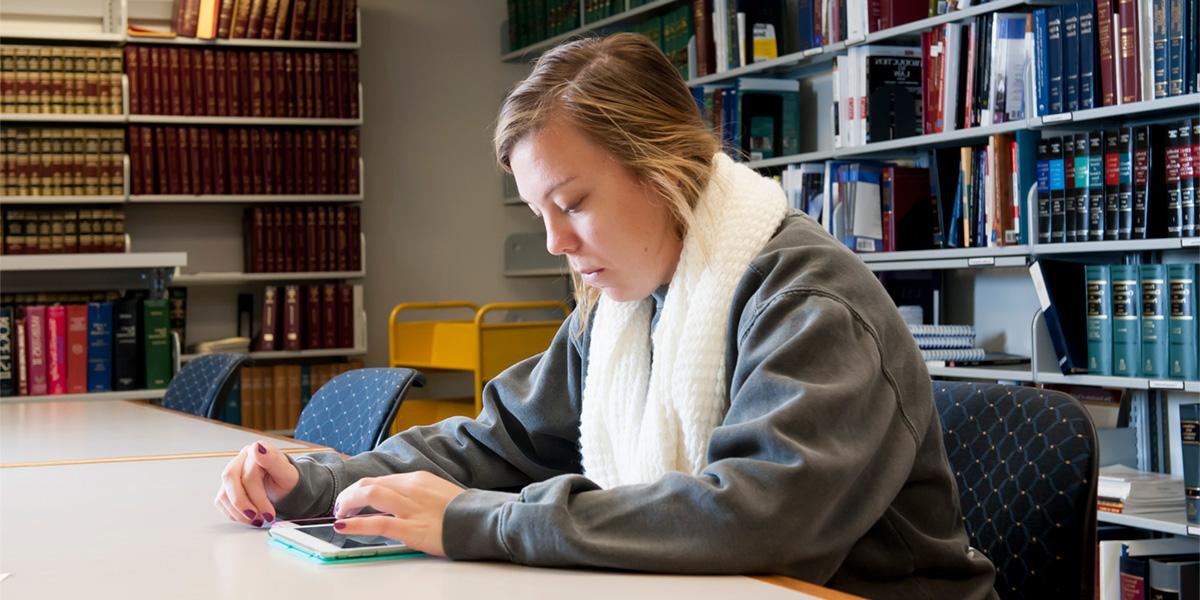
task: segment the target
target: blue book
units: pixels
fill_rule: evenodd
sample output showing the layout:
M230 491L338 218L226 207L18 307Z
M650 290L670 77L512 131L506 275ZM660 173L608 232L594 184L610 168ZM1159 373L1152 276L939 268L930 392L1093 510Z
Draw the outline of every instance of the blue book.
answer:
M1050 163L1049 144L1047 140L1043 139L1037 142L1036 182L1037 188L1037 225L1038 232L1037 243L1043 244L1051 242L1051 226Z
M1087 372L1086 324L1084 319L1086 299L1084 275L1079 264L1062 261L1038 259L1031 264L1028 269L1041 310L1044 323L1055 352L1060 371L1067 375Z
M1094 0L1079 0L1077 4L1079 37L1079 109L1083 110L1094 108L1096 104L1096 64L1098 59L1095 32L1095 5Z
M1035 62L1036 79L1035 86L1036 113L1039 117L1049 114L1050 90L1050 81L1047 58L1049 41L1048 34L1047 9L1036 9L1033 14Z
M1140 356L1142 343L1140 322L1141 314L1141 300L1139 265L1118 264L1110 267L1112 294L1113 346L1113 374L1117 376L1133 377L1141 375L1141 361Z
M1079 111L1079 102L1080 44L1078 26L1078 8L1075 3L1061 5L1062 15L1062 36L1063 40L1062 67L1063 72L1062 77L1064 83L1063 92L1064 110L1069 111Z
M101 392L112 391L113 305L109 303L94 303L88 303L88 363L87 388L88 392Z
M1168 378L1168 344L1167 321L1169 296L1166 283L1166 266L1162 264L1143 264L1140 268L1140 273L1142 296L1142 326L1141 335L1142 341L1141 358L1142 362L1141 376L1151 378Z
M1049 174L1051 237L1050 242L1059 243L1067 241L1066 202L1066 182L1064 158L1064 143L1073 143L1073 139L1063 138L1059 139L1051 139L1049 146Z
M1168 56L1170 49L1169 37L1170 7L1171 1L1179 2L1183 0L1152 0L1153 70L1153 98L1162 98L1168 96L1169 64Z
M1049 73L1049 114L1055 114L1064 112L1066 105L1064 101L1063 56L1062 7L1054 6L1045 8L1047 19L1047 69Z
M1182 444L1182 463L1186 502L1186 516L1189 523L1200 524L1200 404L1194 403L1180 405L1180 437Z
M1200 379L1198 372L1196 308L1195 296L1196 290L1196 265L1184 263L1167 264L1167 277L1169 289L1168 340L1169 377L1176 379L1195 380Z
M1032 208L1028 204L1029 193L1033 188L1038 187L1038 175L1037 171L1039 164L1038 145L1039 133L1027 130L1018 130L1015 135L1016 150L1017 154L1015 167L1018 185L1018 192L1022 195L1017 200L1019 208L1018 233L1018 244L1024 245L1030 243L1028 211ZM1040 186L1038 196L1040 199Z
M1088 373L1092 375L1112 375L1113 350L1112 303L1111 282L1108 265L1086 265L1087 341Z
M12 396L17 395L17 384L15 362L16 342L14 338L16 329L14 309L9 306L0 307L0 396Z

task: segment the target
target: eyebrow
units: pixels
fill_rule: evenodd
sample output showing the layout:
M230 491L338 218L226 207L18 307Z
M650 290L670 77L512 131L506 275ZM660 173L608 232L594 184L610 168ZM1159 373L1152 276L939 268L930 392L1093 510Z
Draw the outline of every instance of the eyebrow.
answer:
M544 194L544 197L548 197L557 189L576 179L576 176L569 176L555 183L548 188ZM523 197L520 197L521 201L527 204L531 203Z

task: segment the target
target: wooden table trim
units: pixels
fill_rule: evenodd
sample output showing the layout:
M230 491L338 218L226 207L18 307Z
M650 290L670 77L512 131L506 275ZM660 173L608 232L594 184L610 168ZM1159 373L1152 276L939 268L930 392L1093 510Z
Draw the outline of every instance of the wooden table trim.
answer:
M768 575L764 576L754 576L750 578L766 583L805 593L813 596L830 600L863 600L861 597L827 588L797 579L780 575Z
M0 468L18 468L75 465L127 462L135 462L208 458L233 457L237 455L239 451L219 451L217 452L147 455L116 457L109 457L86 459L70 459L47 461L38 461L15 463L0 463ZM320 446L312 447L280 449L284 454L304 454L316 451L335 451L331 448Z

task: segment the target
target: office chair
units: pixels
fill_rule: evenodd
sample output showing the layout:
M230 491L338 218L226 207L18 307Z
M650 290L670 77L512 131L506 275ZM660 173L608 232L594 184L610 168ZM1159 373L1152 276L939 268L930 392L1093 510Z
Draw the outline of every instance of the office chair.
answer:
M369 368L348 371L333 378L319 389L302 411L295 430L294 438L331 447L345 454L353 455L372 450L387 437L389 428L398 411L404 396L411 385L423 386L425 381L421 372L406 368Z
M162 400L162 406L168 408L207 418L214 418L220 407L219 400L227 395L236 381L235 375L238 368L247 357L245 354L227 353L203 355L185 364L170 382Z
M965 527L973 547L987 555L997 569L995 588L1001 598L1093 598L1096 550L1096 501L1098 458L1095 430L1086 409L1068 394L1036 388L961 382L934 381L934 398L941 420L945 447L958 488Z

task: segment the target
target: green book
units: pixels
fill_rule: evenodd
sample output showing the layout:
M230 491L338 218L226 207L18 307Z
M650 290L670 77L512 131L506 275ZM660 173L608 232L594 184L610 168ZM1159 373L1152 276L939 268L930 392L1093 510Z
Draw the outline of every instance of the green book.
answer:
M1168 338L1169 342L1169 376L1174 379L1198 380L1197 338L1195 290L1196 264L1167 264L1167 276L1169 288Z
M1167 294L1166 289L1166 267L1162 264L1144 264L1140 266L1142 305L1141 336L1141 358L1142 362L1141 375L1150 378L1168 378Z
M1134 377L1139 375L1141 370L1141 344L1140 307L1141 297L1138 265L1121 265L1110 266L1112 294L1113 348L1113 374L1117 376Z
M1093 375L1113 375L1112 365L1113 359L1112 292L1108 265L1087 265L1085 270L1086 276L1088 372Z
M146 389L165 389L171 377L171 357L169 303L168 299L143 300L143 315L145 382Z

